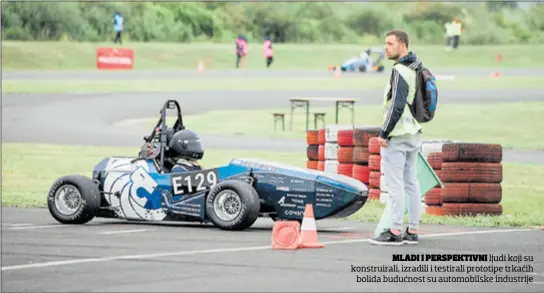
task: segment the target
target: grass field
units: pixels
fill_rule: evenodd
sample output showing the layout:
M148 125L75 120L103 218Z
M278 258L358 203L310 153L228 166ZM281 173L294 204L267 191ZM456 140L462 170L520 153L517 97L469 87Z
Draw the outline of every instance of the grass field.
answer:
M60 176L68 174L77 174L90 175L93 165L106 156L121 155L133 155L139 150L135 148L118 148L81 146L33 145L3 143L2 148L2 206L23 207L46 207L46 194L52 182ZM440 217L423 215L421 223L481 226L531 226L544 224L544 200L541 196L544 192L544 166L504 163L503 197L502 202L504 212L503 216L489 217ZM202 163L206 167L226 163L233 157L255 157L289 164L305 168L305 150L295 153L285 153L239 150L208 150ZM381 215L384 207L377 202L369 202L357 213L350 218L362 221L370 221L376 223Z
M206 62L208 68L221 69L235 69L234 39L232 43L224 44L138 43L126 43L121 46L115 46L111 43L44 42L2 41L2 67L3 71L14 70L94 70L96 66L96 49L100 47L121 47L135 49L135 69L157 70L162 69L196 69L200 59ZM422 46L415 44L410 46L430 68L459 68L478 67L499 68L496 57L499 52L502 56L501 68L540 68L544 66L538 45L480 46L460 46L457 52L446 52L444 46ZM314 45L292 44L275 44L275 60L272 69L326 69L329 64L338 64L370 47L384 47L379 43L370 46L352 45ZM247 69L264 69L265 65L261 43L251 43L247 64ZM386 66L391 66L386 61Z
M486 143L498 143L507 148L538 149L544 149L544 133L540 129L544 122L544 102L514 102L516 103L476 104L443 104L439 106L435 119L430 123L424 125L424 133L425 139L450 139ZM274 138L296 138L305 141L305 114L302 108L296 109L293 116L293 131L289 131L290 117L290 109L286 100L286 107L278 109L256 110L234 110L212 111L201 114L184 116L184 123L191 129L199 133ZM382 120L380 105L366 105L355 107L355 125L374 125L381 126ZM335 114L334 106L333 107L310 108L311 112L326 112L326 124L334 124ZM278 130L274 131L272 113L281 112L285 113L286 132L281 132L281 124L277 124ZM339 124L351 124L351 115L348 109L340 109L340 119ZM156 122L156 118L145 121L145 128L153 127ZM310 128L314 128L313 116L310 115ZM318 128L323 126L318 120ZM166 121L174 121L173 118Z
M106 92L110 93L121 92L171 92L220 90L229 91L262 90L347 90L382 89L387 80L387 75L376 76L351 75L340 78L330 77L296 77L274 78L215 78L139 79L117 80L111 79L89 80L8 80L2 81L2 92L7 93L81 93ZM474 90L497 89L544 89L543 77L533 76L522 77L510 76L498 79L487 77L457 77L453 80L438 80L437 84L441 90Z

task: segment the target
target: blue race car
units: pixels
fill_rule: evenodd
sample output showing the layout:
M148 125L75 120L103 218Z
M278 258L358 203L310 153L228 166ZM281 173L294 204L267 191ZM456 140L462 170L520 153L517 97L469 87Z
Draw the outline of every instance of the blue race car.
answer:
M373 49L368 49L360 54L360 56L350 58L343 63L340 67L340 70L344 72L366 72L370 71L379 72L384 72L384 66L380 64L380 63L384 56L384 50L379 48L375 48ZM371 53L377 53L378 57L376 61L372 60ZM336 66L332 66L332 70L336 70Z
M84 224L96 217L143 221L178 221L212 223L218 228L228 230L241 230L249 228L260 217L268 217L274 220L295 220L302 221L306 204L313 204L315 219L347 217L360 209L368 199L368 190L366 185L350 177L254 159L232 159L227 165L190 171L173 172L167 163L168 149L168 133L184 130L180 107L176 100L169 100L163 106L160 119L151 135L144 138L145 144L137 157L106 157L95 166L91 178L79 175L62 176L53 183L48 195L48 207L51 214L59 223L72 224ZM172 128L165 126L166 110L177 108L177 120Z

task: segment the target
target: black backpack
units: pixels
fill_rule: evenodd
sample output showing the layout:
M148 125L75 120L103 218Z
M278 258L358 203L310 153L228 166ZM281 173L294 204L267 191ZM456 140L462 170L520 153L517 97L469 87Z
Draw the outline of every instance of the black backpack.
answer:
M423 123L431 121L434 117L438 100L438 93L435 76L431 72L430 70L424 67L422 67L416 71L416 90L415 97L412 103L409 107L413 116L419 123Z

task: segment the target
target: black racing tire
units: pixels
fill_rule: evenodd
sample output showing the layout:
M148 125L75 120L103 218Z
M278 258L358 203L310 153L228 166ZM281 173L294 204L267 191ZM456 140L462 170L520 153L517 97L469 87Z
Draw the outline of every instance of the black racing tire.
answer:
M240 180L227 180L215 185L210 191L206 199L206 214L215 226L223 230L244 230L252 226L259 216L260 208L260 200L257 192L252 186L245 182ZM219 214L223 212L228 213L224 207L222 210L218 210L220 207L216 205L223 195L232 197L228 198L234 201L235 216L230 219L221 218Z
M90 178L80 175L68 175L57 179L52 185L48 194L48 208L52 216L59 222L63 224L84 224L92 220L95 216L100 207L101 201L100 192L95 182ZM57 196L63 195L62 191L72 191L71 195L76 197L69 197L76 201L67 203L67 200L61 201ZM71 212L66 211L66 212L61 211L63 207L59 205L68 205L69 203L73 209ZM69 194L64 193L66 197Z
M383 65L379 65L378 70L376 71L381 72L383 72L385 68L384 67Z
M366 66L362 65L358 67L358 71L361 72L366 72Z

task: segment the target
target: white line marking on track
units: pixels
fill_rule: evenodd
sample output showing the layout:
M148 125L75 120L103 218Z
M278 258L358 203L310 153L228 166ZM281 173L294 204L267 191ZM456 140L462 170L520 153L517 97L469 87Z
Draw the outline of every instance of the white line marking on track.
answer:
M18 227L23 226L31 226L35 224L30 223L3 223L2 222L2 226Z
M359 228L355 227L342 227L340 228L333 228L330 230L338 230L342 231L349 230L355 230Z
M74 225L65 225L53 224L51 225L47 225L31 226L13 227L9 228L9 230L30 230L39 229L56 228L73 227L77 227Z
M102 235L120 234L125 233L132 233L148 231L148 229L137 229L135 230L121 230L113 231L97 232L97 234Z
M119 260L128 260L133 259L137 260L153 258L167 257L204 254L221 253L234 252L249 251L268 250L272 248L269 244L265 246L241 247L235 248L213 249L205 250L183 251L171 252L152 254L128 255L97 258L76 259L70 260L47 262L8 266L2 267L2 271L18 270L69 265L98 262L107 262ZM478 234L495 233L523 232L536 231L533 229L508 229L506 230L493 230L471 231L464 232L444 233L421 235L420 238L429 238L445 236L452 236ZM358 239L344 240L321 242L326 245L369 242L368 238L364 239Z

